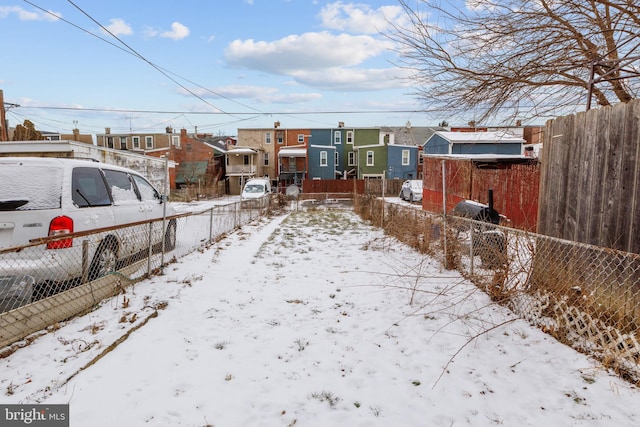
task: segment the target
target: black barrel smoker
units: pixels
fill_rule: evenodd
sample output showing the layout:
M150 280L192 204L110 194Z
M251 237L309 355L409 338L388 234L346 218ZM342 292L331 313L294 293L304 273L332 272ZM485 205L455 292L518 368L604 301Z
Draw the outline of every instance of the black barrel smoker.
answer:
M461 201L453 208L452 215L466 218L486 224L481 224L475 223L470 225L473 253L479 255L485 267L494 269L503 267L507 259L506 254L506 236L504 232L496 227L500 222L500 216L493 206L493 189L488 189L488 204L484 204L468 200Z

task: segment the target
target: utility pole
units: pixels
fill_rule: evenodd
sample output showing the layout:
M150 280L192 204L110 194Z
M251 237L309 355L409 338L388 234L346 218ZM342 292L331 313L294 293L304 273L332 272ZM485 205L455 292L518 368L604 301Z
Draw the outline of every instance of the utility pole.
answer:
M0 141L8 141L8 130L6 120L6 114L4 104L3 92L0 88Z

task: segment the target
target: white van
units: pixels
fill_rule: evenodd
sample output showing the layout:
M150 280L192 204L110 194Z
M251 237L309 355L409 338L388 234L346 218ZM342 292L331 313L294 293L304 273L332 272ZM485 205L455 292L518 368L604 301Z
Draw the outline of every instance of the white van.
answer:
M90 281L116 269L120 262L135 254L144 253L150 242L170 250L176 246L176 220L154 222L150 241L146 221L174 215L175 211L166 203L166 199L140 174L130 169L88 160L49 158L6 157L0 159L0 219L0 310L13 307L9 304L29 302L31 287L45 283L49 294L62 290L54 288L84 276ZM39 239L86 231L86 236L53 240L17 251L1 251L5 249L37 243ZM82 240L90 242L83 267ZM116 227L93 235L91 230L106 227ZM143 223L136 228L116 228L131 223Z
M261 198L271 193L271 187L270 180L266 178L255 178L247 181L243 189L241 196L242 200L256 199Z

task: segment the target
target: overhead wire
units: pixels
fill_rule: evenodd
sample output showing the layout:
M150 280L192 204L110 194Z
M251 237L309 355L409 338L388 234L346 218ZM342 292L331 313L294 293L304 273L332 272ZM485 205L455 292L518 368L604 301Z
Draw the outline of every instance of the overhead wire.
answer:
M79 30L145 62L187 92L217 111L208 112L186 111L158 111L148 110L91 108L42 106L36 107L24 106L20 108L36 108L50 110L68 110L89 111L137 113L166 114L227 115L238 119L231 123L252 120L260 116L290 116L332 114L386 114L393 113L406 114L425 113L425 110L379 110L345 111L318 111L296 112L268 112L257 109L197 83L152 62L115 35L71 0L67 0L69 3L103 30L119 42L121 46L60 16L40 6L29 0L22 0L27 4ZM170 74L211 94L234 103L248 109L253 112L228 112L212 104L196 93L168 75ZM244 118L238 116L245 116L253 114L253 117Z
M202 101L209 106L224 113L223 110L207 101L197 94L168 75L168 73L220 98L230 101L259 113L266 114L264 112L197 83L150 61L111 32L70 0L68 0L73 6L99 26L102 29L113 37L126 47L126 49L109 40L70 21L50 11L45 9L29 0L23 0L24 2L41 11L69 25L114 47L126 53L136 57L142 60L154 68L190 94Z

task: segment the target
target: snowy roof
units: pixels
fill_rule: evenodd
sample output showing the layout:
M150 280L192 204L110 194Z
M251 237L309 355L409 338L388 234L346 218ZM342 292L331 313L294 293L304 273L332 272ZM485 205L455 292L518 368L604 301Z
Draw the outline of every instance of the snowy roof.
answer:
M281 157L305 157L307 152L306 148L292 148L284 147L279 150L278 156Z
M494 143L498 142L503 143L520 143L524 144L526 142L522 137L511 134L504 131L474 132L462 132L438 131L433 135L439 135L451 142L456 143L471 143L475 144L480 143Z
M226 154L230 155L237 154L255 154L258 152L257 151L251 148L234 148L229 150L228 150Z

